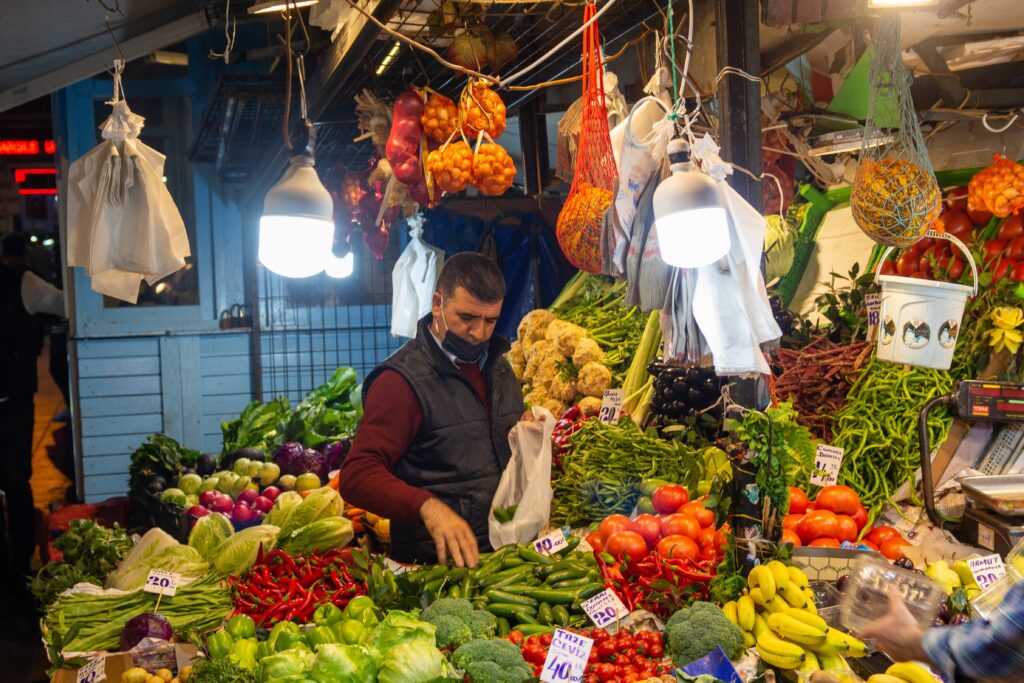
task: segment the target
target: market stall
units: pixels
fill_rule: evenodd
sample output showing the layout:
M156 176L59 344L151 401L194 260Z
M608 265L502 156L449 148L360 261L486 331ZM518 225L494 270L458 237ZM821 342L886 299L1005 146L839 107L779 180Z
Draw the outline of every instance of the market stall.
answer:
M920 11L952 23L925 36L909 26L912 13L871 8L809 9L781 1L652 5L521 3L321 3L308 10L290 5L270 9L290 78L270 115L257 77L223 78L208 96L192 157L246 181L240 229L247 232L244 301L218 320L224 341L159 340L162 410L175 405L174 425L131 443L126 513L56 515L44 534L46 563L31 583L54 681L436 683L698 681L923 682L950 676L949 662L891 659L884 638L861 637L889 610L893 588L920 629L985 622L1024 575L1021 528L1024 302L1024 141L1020 111L995 111L984 88L961 93L959 109L924 105L933 87L947 94L934 39L947 36L946 57L965 59L960 2ZM444 261L468 243L500 263L510 301L497 325L513 339L505 359L532 417L509 434L511 456L488 509L489 542L478 562L398 563L389 556L391 521L344 498L345 464L364 417L362 382L400 344L394 337L415 337ZM117 193L88 163L74 167L82 174L67 228L78 243L79 285L127 298L187 264L188 243L170 193L154 183L140 202L162 207L145 232L171 262L132 267L125 240L95 238L124 218L107 205ZM117 62L112 107L95 158L105 159L146 136ZM300 284L346 279L364 262L383 262L393 283L388 304L348 305L341 289ZM949 153L961 128L990 130L975 156ZM360 144L339 153L336 124L317 120L342 106L351 113L344 133ZM239 157L239 139L263 134L253 119L273 122L273 142ZM342 364L340 331L373 340ZM220 388L206 375L247 375L250 390ZM230 397L212 422L199 414L208 395ZM1013 49L991 47L998 65L1021 65ZM1024 11L1014 7L1007 37L1024 35ZM201 400L189 404L188 371L200 378ZM557 137L551 167L544 128ZM559 115L547 126L538 98ZM815 39L778 38L798 27ZM356 63L369 54L375 75ZM386 77L396 59L409 68Z

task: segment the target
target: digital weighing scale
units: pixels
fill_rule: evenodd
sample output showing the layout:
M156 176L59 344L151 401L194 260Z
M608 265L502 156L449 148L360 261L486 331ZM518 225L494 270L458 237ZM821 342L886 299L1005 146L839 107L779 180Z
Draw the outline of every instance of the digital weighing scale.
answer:
M926 512L934 525L946 528L964 542L1005 555L1024 535L1024 474L1003 474L1024 467L1024 384L965 380L957 383L952 393L931 400L923 407L919 419L922 479ZM996 423L1010 423L996 437L977 467L986 475L961 479L961 484L965 495L975 504L968 506L960 523L952 523L942 518L936 510L931 461L931 447L927 425L929 413L939 406L947 406L953 417L969 421L988 421Z

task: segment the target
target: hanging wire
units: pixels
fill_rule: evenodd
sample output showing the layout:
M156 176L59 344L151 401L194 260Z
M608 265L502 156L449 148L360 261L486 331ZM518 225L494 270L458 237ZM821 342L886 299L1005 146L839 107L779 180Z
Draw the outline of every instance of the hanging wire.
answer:
M216 52L211 48L207 54L210 59L218 59L223 58L224 64L229 64L230 55L234 48L237 25L237 19L232 20L231 13L231 0L227 0L225 14L225 46L223 54Z
M106 31L111 39L114 47L121 62L124 63L127 61L112 31L110 24L110 16L108 13L105 17L105 25ZM119 7L116 11L120 12ZM107 11L113 11L112 9Z
M285 21L285 34L284 41L286 53L286 93L284 113L282 124L282 129L285 145L290 152L293 148L290 132L290 116L292 85L292 30L291 7L295 0L289 0L286 4L283 14Z

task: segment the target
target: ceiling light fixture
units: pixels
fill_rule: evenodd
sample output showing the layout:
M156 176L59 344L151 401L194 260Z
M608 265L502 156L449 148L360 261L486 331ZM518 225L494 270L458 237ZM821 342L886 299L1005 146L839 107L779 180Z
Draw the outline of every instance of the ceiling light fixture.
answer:
M401 42L396 41L382 60L375 71L375 75L379 77L384 74L393 62L399 53L401 48Z
M695 268L713 263L728 253L731 244L728 221L720 189L714 180L702 172L692 169L689 160L689 146L685 140L678 138L669 143L668 151L671 162L672 175L662 181L655 190L653 204L657 236L662 259L669 265L684 268Z
M257 14L278 13L286 11L288 9L299 9L317 4L319 0L273 0L264 2L258 2L247 9L249 14Z
M354 270L354 255L351 251L342 257L338 257L329 252L328 255L325 270L326 275L332 278L339 279L347 278L353 274Z
M868 0L868 8L875 9L901 9L933 6L938 4L940 0Z

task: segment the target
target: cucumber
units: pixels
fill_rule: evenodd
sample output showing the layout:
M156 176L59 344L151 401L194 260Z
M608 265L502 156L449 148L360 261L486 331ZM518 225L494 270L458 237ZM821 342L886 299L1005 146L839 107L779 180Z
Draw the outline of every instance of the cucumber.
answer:
M559 590L570 588L577 588L593 582L593 579L588 576L583 576L576 578L572 578L553 583L549 582L549 586L554 589Z
M605 584L598 582L594 582L583 587L576 592L576 597L581 601L591 598L606 589Z
M525 623L517 625L515 629L527 637L533 635L554 634L554 627L546 625Z
M501 617L497 617L497 635L499 638L503 638L507 636L511 631L511 627L509 622L507 618Z
M505 569L510 569L522 565L527 562L517 555L511 555L511 554L504 557L501 561L502 567Z
M570 617L568 610L564 605L555 605L552 609L552 621L559 626L565 627L569 625Z
M520 624L539 624L540 622L535 618L534 614L528 613L520 610L515 612L514 619Z
M519 566L514 567L500 571L481 581L480 584L481 588L486 590L495 584L508 579L514 581L520 577L525 577L525 575L531 572L532 567L528 564L524 564Z
M577 592L572 590L556 590L539 588L524 592L525 595L538 601L554 604L572 604L577 598Z
M542 624L549 625L553 623L553 611L551 606L549 603L545 602L540 604L537 613L537 620Z
M557 551L557 555L564 557L568 555L578 547L582 539L578 536L569 536L567 540L567 547Z
M524 546L520 546L518 552L519 557L521 558L526 562L534 564L547 565L554 564L554 560L551 557L544 555L529 547Z
M502 603L525 606L537 609L538 601L530 597L508 593L500 590L490 590L484 595L490 603Z
M491 603L486 606L485 610L498 617L503 617L513 621L520 622L519 615L524 614L533 615L537 612L532 608L525 606L506 603Z
M575 579L587 576L587 569L583 567L577 568L569 568L550 573L545 578L545 582L552 585L566 580Z

